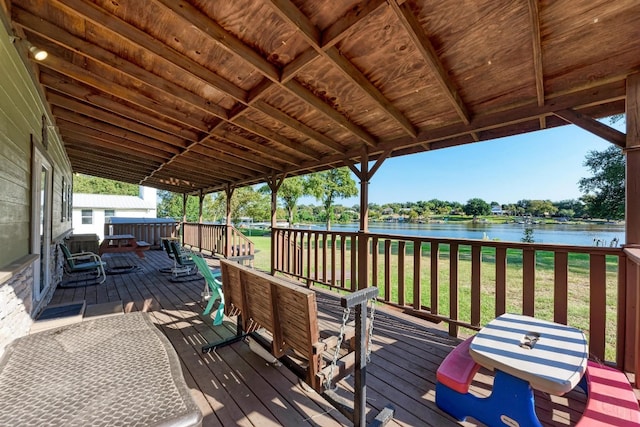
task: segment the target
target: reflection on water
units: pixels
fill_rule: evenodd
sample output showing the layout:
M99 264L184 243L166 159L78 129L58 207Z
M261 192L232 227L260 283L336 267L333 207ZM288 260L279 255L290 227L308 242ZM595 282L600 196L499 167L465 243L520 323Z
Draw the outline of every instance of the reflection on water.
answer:
M516 242L520 242L523 237L525 227L531 228L533 232L533 238L536 243L561 244L580 246L594 246L598 240L600 246L609 246L612 240L618 239L618 245L622 245L624 241L624 225L594 224L534 224L526 225L513 223L509 224L474 223L470 222L460 223L445 222L439 223L416 224L402 223L376 223L369 223L369 232L374 233L449 238L466 239L483 239ZM332 231L358 231L358 223L332 224ZM325 228L323 226L317 225L313 227Z

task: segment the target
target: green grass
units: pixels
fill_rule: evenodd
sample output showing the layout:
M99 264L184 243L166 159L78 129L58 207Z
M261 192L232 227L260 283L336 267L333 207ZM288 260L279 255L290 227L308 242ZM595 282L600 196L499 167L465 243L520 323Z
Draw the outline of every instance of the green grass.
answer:
M589 282L590 260L588 254L570 253L568 257L568 324L589 333ZM390 295L385 295L385 276L384 245L381 241L378 250L378 280L375 284L380 290L381 296L388 300L396 302L400 301L400 271L404 272L404 304L412 305L414 297L414 248L412 242L406 242L404 264L399 267L398 242L394 240L390 248L390 269L389 273ZM554 253L547 251L537 251L535 263L535 315L539 318L553 321L554 286ZM488 246L481 249L481 271L480 322L482 326L495 317L495 261L496 251ZM607 300L606 359L615 361L618 257L606 256L606 296ZM507 249L507 267L506 306L507 312L522 313L523 290L522 249ZM458 320L471 323L471 247L467 245L460 245L458 255ZM450 295L449 290L450 268L450 246L442 244L439 249L438 272L438 314L450 316ZM430 243L423 243L420 252L420 305L431 308L431 270ZM271 237L252 237L257 251L254 264L258 269L270 270ZM345 265L340 268L340 241L336 240L336 267L351 271L351 240L346 238ZM331 250L327 249L327 270L331 265ZM332 242L327 240L327 248L331 247ZM346 287L351 285L347 279ZM305 272L307 268L305 259Z

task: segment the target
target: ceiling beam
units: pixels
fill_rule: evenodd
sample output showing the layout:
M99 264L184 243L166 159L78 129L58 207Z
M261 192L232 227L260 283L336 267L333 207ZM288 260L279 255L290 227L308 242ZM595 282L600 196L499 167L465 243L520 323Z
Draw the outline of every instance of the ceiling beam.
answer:
M413 13L407 3L400 5L394 0L389 2L400 22L405 28L408 35L421 54L421 55L432 71L436 81L464 124L469 124L470 120L470 115L454 83L449 77L448 73L423 28Z
M590 117L584 115L572 109L567 109L565 110L555 111L554 114L564 120L590 132L622 148L626 148L626 135L623 133L596 120Z
M280 72L277 68L232 34L223 29L218 23L203 14L190 4L182 0L178 1L172 0L159 0L163 5L185 21L192 25L203 33L222 45L230 52L240 59L252 66L266 78L279 87L285 88L295 96L307 101L309 95L314 96L316 102L324 104L324 101L317 97L308 90L301 94L297 93L297 87L280 84ZM368 143L375 139L363 129L352 122L346 129L354 134L359 138ZM347 121L347 119L335 110L332 111L341 116L343 121ZM329 116L330 120L334 120L333 115ZM246 98L240 101L246 103ZM331 108L327 103L326 107ZM367 135L364 139L362 135Z
M578 108L624 100L625 96L625 88L618 85L607 85L600 87L594 88L547 100L544 106L538 108L537 103L519 106L508 110L474 117L468 125L460 123L425 130L420 132L418 138L412 139L407 137L381 141L376 150L370 151L370 158L390 148L394 152L422 145L425 149L433 148L434 143L447 140L458 141L455 145L465 144L474 141L471 137L465 138L469 133L495 129L533 120L538 120L540 116L552 114L576 106ZM344 162L344 158L352 159L360 157L361 149L357 148L347 152L343 157L337 155L324 157L325 165ZM317 164L304 163L299 170L306 170L317 166ZM292 168L286 172L295 172ZM579 104L585 102L584 106Z
M167 153L174 154L179 153L181 148L158 140L134 133L109 123L102 122L94 119L63 108L54 106L52 110L58 121L61 119L82 126L117 137L127 141L132 144L137 144Z
M528 0L529 16L530 16L532 41L533 55L534 73L538 106L543 106L545 101L544 89L543 58L542 53L540 25L538 0ZM540 125L541 129L546 128L546 121L545 117L540 117Z
M246 100L246 92L200 64L168 46L144 31L131 25L96 5L84 0L54 0L72 15L79 16L110 32L116 37L121 38L130 43L136 43L146 50L151 52L175 66L182 68L185 72L194 75L206 84L221 91L237 100Z
M270 147L243 137L232 132L223 130L217 132L215 136L219 138L244 147L247 149L256 153L260 156L264 156L270 159L291 165L295 165L300 164L301 160L281 151L277 151Z
M39 78L42 85L50 90L73 98L77 100L89 103L110 112L122 115L130 119L189 141L195 141L199 140L199 133L172 123L166 118L159 117L129 106L123 103L115 101L105 94L100 93L98 90L91 88L80 83L74 83L63 76L57 77L47 72L41 72Z
M130 142L126 144L115 143L101 138L89 136L85 133L73 129L66 126L60 126L59 129L65 143L66 144L75 141L84 144L94 146L102 150L117 150L128 156L132 156L137 158L141 158L146 160L156 162L158 165L166 161L166 157L155 154L151 154L148 149L140 149L137 145ZM74 125L74 124L66 122L70 125Z
M322 100L317 97L311 91L295 80L292 80L283 85L290 93L298 95L296 96L323 114L332 121L341 127L350 132L370 146L375 147L378 141L371 135L350 121L345 117Z
M209 139L197 149L208 149L216 151L215 156L216 158L225 157L229 157L229 163L235 163L246 168L262 173L267 173L274 169L280 170L285 166L278 162L274 162L245 149L240 149L230 145L217 139Z
M68 62L50 53L45 61L39 63L40 67L44 67L50 69L101 91L139 106L150 112L155 112L171 118L181 123L189 128L193 128L206 132L210 128L204 122L134 91L116 84L112 81Z
M56 106L75 112L129 131L175 146L180 147L184 147L188 142L183 139L167 133L163 132L116 114L99 109L71 98L66 97L50 91L46 95L50 104Z
M372 101L376 104L379 109L398 124L405 132L414 137L417 135L417 130L410 122L370 81L361 71L342 55L340 51L333 46L328 46L323 49L321 45L321 32L290 0L270 0L273 7L280 17L296 28L305 38L308 43L323 57L339 69L344 77L360 88L363 93Z
M326 146L331 150L338 153L343 153L346 151L344 147L321 133L292 118L283 112L261 100L256 100L253 107L263 113L278 120L289 127L314 140Z

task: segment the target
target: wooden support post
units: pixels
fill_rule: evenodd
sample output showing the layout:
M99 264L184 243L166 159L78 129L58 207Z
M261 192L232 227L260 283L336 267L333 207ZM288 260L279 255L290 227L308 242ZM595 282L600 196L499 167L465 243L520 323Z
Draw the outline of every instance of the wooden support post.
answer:
M271 264L271 274L275 274L276 258L276 251L279 246L277 246L275 229L277 228L277 193L286 176L285 174L279 177L275 176L270 177L268 181L268 185L271 191ZM281 237L279 233L277 237Z
M181 245L184 246L185 236L185 227L187 219L187 198L188 198L187 194L183 194L183 211L182 228Z
M199 195L199 209L198 230L198 243L199 251L202 252L202 234L203 212L203 203L205 195L204 195L202 190L200 190Z
M626 201L625 224L625 240L627 245L640 245L640 73L636 73L627 77L626 88L626 165ZM636 387L640 386L640 292L638 288L638 275L631 269L627 269L627 300L626 317L627 333L625 338L627 342L625 354L626 358L624 369L635 372L635 383Z
M368 223L368 190L369 182L368 155L366 147L363 147L359 174L360 182L360 216L358 236L358 280L357 278L358 289L363 289L369 286L368 274L369 262L369 246Z
M363 146L359 171L353 164L348 163L349 167L360 180L360 216L358 236L357 279L358 289L363 289L369 286L368 274L369 266L369 244L370 238L368 228L368 195L369 183L371 179L385 160L390 156L391 150L386 151L380 155L371 169L369 169L369 163L368 148Z
M225 189L226 201L226 220L225 235L224 256L229 259L232 255L232 232L231 209L231 200L235 189L228 184Z

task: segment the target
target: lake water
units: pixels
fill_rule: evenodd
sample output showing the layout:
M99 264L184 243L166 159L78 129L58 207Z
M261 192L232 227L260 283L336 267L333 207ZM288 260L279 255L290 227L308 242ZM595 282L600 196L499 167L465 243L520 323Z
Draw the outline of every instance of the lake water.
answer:
M369 231L373 233L419 236L466 239L484 239L515 242L520 242L524 235L525 225L516 223L502 224L478 223L463 223L443 222L441 223L411 224L405 223L369 223ZM580 246L595 246L597 240L601 241L599 246L608 246L613 239L618 239L618 245L624 244L624 225L612 224L532 224L526 226L533 230L533 239L536 243L561 244ZM358 224L332 224L332 231L358 231ZM315 227L324 228L324 226L316 225Z

